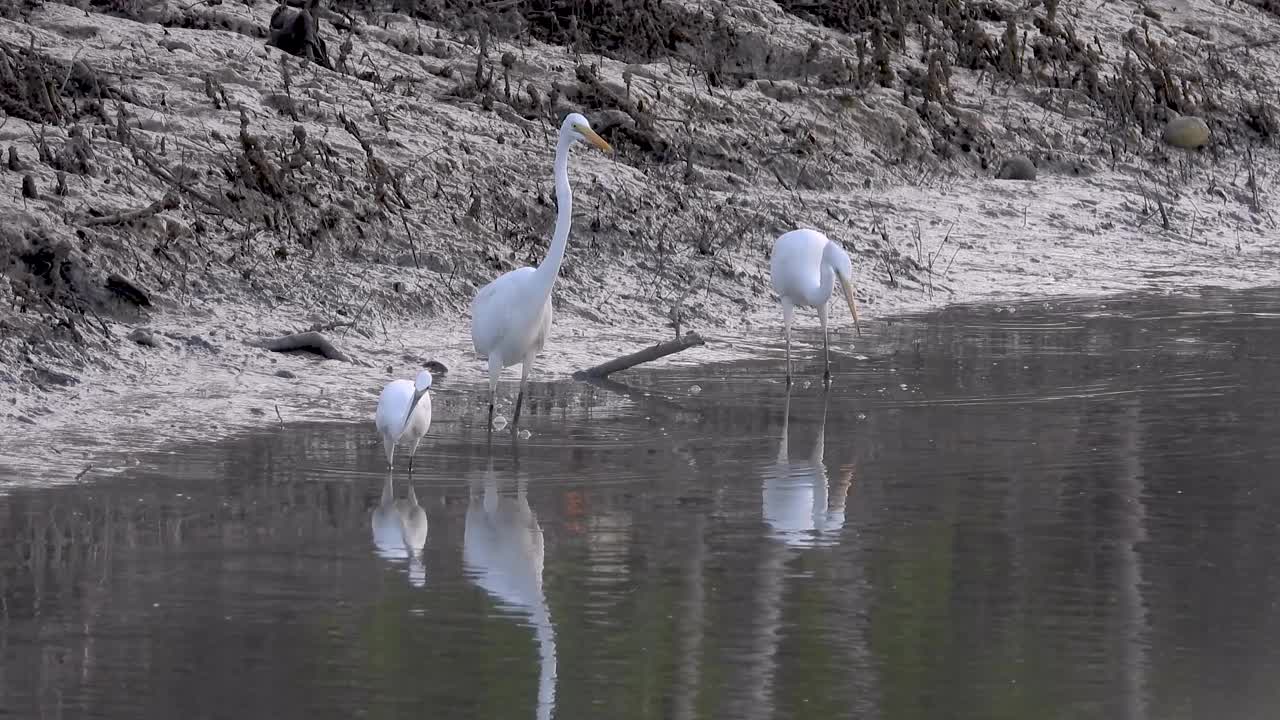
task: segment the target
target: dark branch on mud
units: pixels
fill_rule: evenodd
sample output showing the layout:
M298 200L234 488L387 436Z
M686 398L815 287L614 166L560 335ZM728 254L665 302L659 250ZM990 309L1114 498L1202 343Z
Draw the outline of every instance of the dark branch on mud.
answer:
M705 342L698 333L691 331L679 339L663 342L642 350L595 366L583 371L579 371L574 374L574 379L603 378L613 373L628 369L637 365L659 359L693 347L705 345Z
M205 204L217 214L235 219L224 207L203 193L174 177L170 171L164 168L162 164L148 154L135 149L133 153L134 158L143 163L152 174L161 179L172 184L177 188Z
M275 352L284 352L301 351L316 354L328 359L338 360L344 362L355 362L350 356L340 350L321 333L313 331L299 333L273 338L246 341L246 344Z
M171 191L162 198L145 207L98 217L89 217L82 223L87 226L110 225L125 223L147 218L165 210L173 209L179 206L179 198L176 193Z

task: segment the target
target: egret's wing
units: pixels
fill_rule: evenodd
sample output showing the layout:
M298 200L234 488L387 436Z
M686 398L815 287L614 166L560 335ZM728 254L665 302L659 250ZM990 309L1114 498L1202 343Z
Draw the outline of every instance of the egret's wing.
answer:
M774 245L770 260L770 277L774 291L781 296L790 296L795 302L821 284L821 267L823 250L829 241L823 234L810 230L802 229L788 232L778 237Z
M478 354L487 355L506 332L510 331L512 313L520 295L519 289L533 276L534 267L522 267L503 274L480 289L475 296L472 303L472 332L473 346Z
M408 380L398 379L387 384L382 391L375 414L375 426L380 434L384 434L390 431L398 438L403 430L403 426L414 394L414 384Z

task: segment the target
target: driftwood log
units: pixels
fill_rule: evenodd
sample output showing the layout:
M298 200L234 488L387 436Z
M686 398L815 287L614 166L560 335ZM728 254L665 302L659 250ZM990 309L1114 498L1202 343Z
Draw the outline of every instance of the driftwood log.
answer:
M309 352L326 358L350 363L354 362L350 356L340 350L320 332L308 331L279 337L245 341L248 345L261 348L275 352L289 352L296 351Z
M680 338L673 340L659 343L643 350L600 364L574 374L574 379L604 378L613 373L628 369L636 365L656 360L692 347L705 345L705 342L698 333L691 331Z
M110 225L125 223L150 217L160 212L178 207L179 203L179 196L174 192L170 191L162 198L145 207L96 217L86 218L83 223L85 226Z

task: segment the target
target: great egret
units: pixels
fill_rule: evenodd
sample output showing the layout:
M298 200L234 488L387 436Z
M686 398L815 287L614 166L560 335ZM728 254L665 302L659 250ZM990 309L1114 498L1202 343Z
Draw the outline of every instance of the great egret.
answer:
M408 486L407 499L399 500L394 498L393 483L393 472L389 468L378 507L371 514L371 525L374 543L380 556L394 561L404 557L409 560L409 578L414 585L420 587L425 583L425 568L422 563L422 553L428 534L428 519L424 509L420 505L412 484Z
M571 113L564 120L560 129L554 165L557 217L551 246L542 263L536 268L526 266L505 273L480 289L472 301L472 338L476 354L487 357L490 389L489 425L492 429L495 394L502 369L521 363L521 377L512 426L518 421L528 376L535 357L542 349L552 324L551 294L565 253L572 215L572 195L567 172L569 149L576 141L586 141L606 152L611 150L610 145L592 130L586 118L580 114Z
M791 383L791 328L795 306L816 307L822 328L824 347L824 381L830 381L827 308L836 280L840 282L854 319L857 335L861 334L852 280L852 263L847 253L837 244L818 231L807 229L797 229L783 234L775 241L771 258L771 281L774 291L780 296L783 312L786 340L787 384Z
M421 440L427 433L431 423L432 413L429 389L432 383L432 376L429 370L421 370L413 382L403 379L394 380L387 384L382 391L375 415L375 427L383 439L389 470L394 468L393 458L396 446L400 441L410 442L409 472L412 473L414 455Z

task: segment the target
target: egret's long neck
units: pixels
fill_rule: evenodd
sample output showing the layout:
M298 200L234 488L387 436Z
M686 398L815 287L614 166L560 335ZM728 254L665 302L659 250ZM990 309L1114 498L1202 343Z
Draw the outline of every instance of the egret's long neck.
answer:
M557 208L557 218L553 237L548 254L536 270L537 275L548 295L555 282L565 254L572 216L572 193L568 178L567 168L570 147L574 139L566 134L561 136L557 148L554 165L554 172Z
M542 599L535 608L532 617L539 649L539 667L538 702L536 716L539 720L549 719L552 715L555 707L557 670L557 654L554 628L545 599Z
M821 302L825 304L829 299L834 288L836 277L836 264L843 252L834 242L829 240L823 251L820 266L820 280L819 293Z
M830 298L834 288L835 278L835 273L833 265L824 257L820 267L820 282L818 292L818 296L824 305Z

